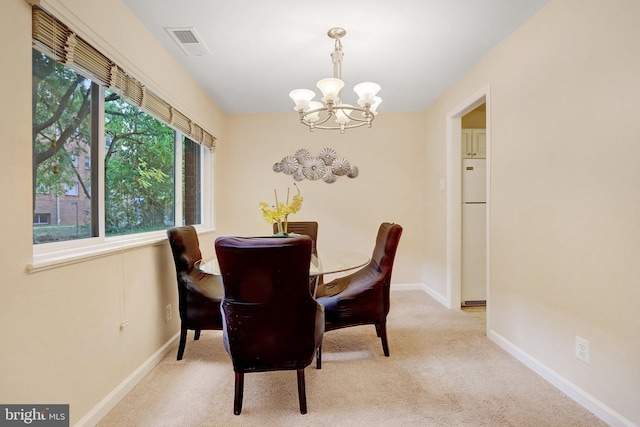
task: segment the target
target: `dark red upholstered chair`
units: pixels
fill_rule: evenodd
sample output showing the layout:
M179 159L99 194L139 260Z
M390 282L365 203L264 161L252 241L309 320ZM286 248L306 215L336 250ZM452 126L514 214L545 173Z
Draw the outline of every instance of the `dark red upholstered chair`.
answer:
M313 299L308 288L312 240L307 236L292 237L220 237L216 239L215 246L219 266L222 276L225 294L222 304L224 345L231 358L235 375L234 414L239 415L242 409L244 378L245 373L281 370L297 370L300 413L307 413L304 370L312 361L321 344L324 330L324 308Z
M333 280L325 285L325 295L319 295L317 301L325 307L325 330L329 331L347 327L371 324L375 325L376 331L382 342L384 355L388 357L389 353L386 328L386 319L390 309L390 287L393 265L398 244L403 230L399 224L383 223L379 228L374 250L369 264L352 274ZM321 355L319 351L317 365L321 366Z
M181 322L181 329L177 360L181 360L183 358L188 330L195 330L194 341L199 339L201 330L222 330L222 317L220 311L220 305L223 295L221 277L206 273L194 267L194 264L202 259L197 233L193 226L174 227L167 230L168 239L171 247L176 268L179 300L179 311Z

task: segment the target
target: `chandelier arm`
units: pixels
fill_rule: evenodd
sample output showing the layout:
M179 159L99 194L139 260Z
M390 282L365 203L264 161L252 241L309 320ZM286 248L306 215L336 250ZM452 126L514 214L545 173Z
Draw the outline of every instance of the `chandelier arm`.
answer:
M347 116L351 119L350 120L358 122L371 122L372 120L372 118L366 118L368 117L360 118L351 116Z
M314 126L315 129L328 130L336 130L340 131L342 127L338 126ZM345 125L344 128L345 130L364 126L368 124L365 122L361 122L363 123L359 123L350 125Z
M344 114L350 119L356 121L362 121L369 122L373 120L374 115L364 109L353 109L353 111L349 114ZM360 112L364 113L362 118L356 116L352 116L353 112Z
M333 108L343 110L344 111L343 112L349 119L360 122L366 122L368 123L372 121L374 116L368 108L351 107L343 106L345 107L339 106ZM351 115L355 112L362 112L364 118L361 118ZM344 110L349 110L351 111L348 115Z
M349 114L344 113L349 119L358 122L363 122L368 123L372 122L375 116L369 111L365 108L352 107L334 106L332 110L351 110L351 113ZM316 121L314 127L321 128L318 126L327 122L330 118L334 117L335 114L331 112L326 108L319 108L317 109L309 110L300 114L305 124L312 123L305 119L307 115L323 112L327 112L326 117L321 121ZM356 116L352 116L353 112L360 112L364 113L364 117L360 118Z
M314 123L312 127L317 127L317 125L321 125L325 123L331 118L334 116L332 113L328 113L328 114L323 120L319 121L311 122L305 119L303 123L311 127L311 123ZM317 109L316 112L327 111L326 109ZM305 118L308 113L303 114L303 119Z

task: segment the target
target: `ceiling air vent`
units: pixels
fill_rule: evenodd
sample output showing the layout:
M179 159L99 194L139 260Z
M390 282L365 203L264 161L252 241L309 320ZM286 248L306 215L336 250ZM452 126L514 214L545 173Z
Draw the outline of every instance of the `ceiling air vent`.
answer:
M186 27L182 28L164 28L172 38L187 56L204 56L211 55L211 53L194 28L190 27Z

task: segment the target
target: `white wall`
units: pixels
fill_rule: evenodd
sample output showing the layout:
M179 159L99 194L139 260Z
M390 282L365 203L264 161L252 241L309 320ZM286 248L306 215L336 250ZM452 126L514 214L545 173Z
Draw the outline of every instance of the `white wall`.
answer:
M640 393L640 313L635 305L640 295L637 254L640 237L640 170L636 164L640 154L640 138L636 125L640 112L640 55L638 50L640 3L632 0L600 1L557 0L550 3L474 67L426 112L428 125L427 150L439 152L446 135L445 115L483 86L490 84L491 171L491 258L490 321L492 338L525 357L559 381L577 386L591 402L613 415L614 421L640 423L640 409L637 404ZM590 341L591 351L590 365L574 359L574 340L577 335ZM431 185L442 173L439 167L427 168L426 185ZM427 233L443 226L441 217L426 226ZM443 244L441 236L436 251L442 259ZM440 293L446 289L441 282L434 289Z

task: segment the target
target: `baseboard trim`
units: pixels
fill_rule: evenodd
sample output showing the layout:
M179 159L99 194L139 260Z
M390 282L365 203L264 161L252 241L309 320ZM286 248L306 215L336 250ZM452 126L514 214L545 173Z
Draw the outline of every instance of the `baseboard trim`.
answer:
M394 284L390 287L392 291L397 290L399 291L404 290L420 290L426 293L441 304L446 307L448 306L447 301L445 297L435 292L424 284L420 283L414 284Z
M590 394L548 367L499 334L494 331L490 331L488 335L489 339L554 386L566 395L591 412L612 427L638 427L633 422L617 412Z
M90 411L81 419L75 425L75 427L95 426L122 398L132 390L139 381L155 367L174 346L177 342L179 338L179 332L170 339L159 349L104 398Z

